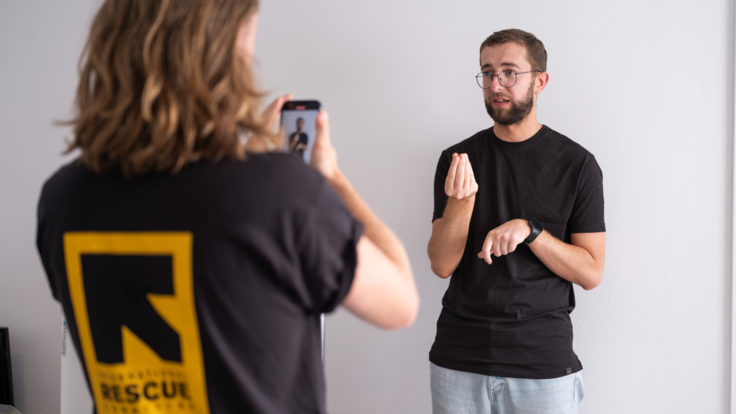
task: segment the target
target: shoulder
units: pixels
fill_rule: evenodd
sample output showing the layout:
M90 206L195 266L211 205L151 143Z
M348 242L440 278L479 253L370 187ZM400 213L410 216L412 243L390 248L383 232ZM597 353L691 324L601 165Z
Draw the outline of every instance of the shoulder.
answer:
M587 167L594 167L599 169L595 156L589 151L581 145L568 137L550 128L545 126L546 129L544 142L546 147L545 151L549 153L554 153L566 164L574 164Z
M81 164L78 159L61 167L45 181L42 187L41 196L42 201L52 202L60 196L70 193L91 174L88 169Z
M216 174L215 178L222 191L238 193L247 197L255 196L261 199L267 198L273 202L302 203L310 203L327 183L325 179L318 171L304 163L301 158L292 154L282 153L262 153L260 154L248 154L245 160L222 160L215 166Z
M586 149L581 145L568 137L546 126L545 125L546 130L545 134L546 136L544 141L549 145L552 145L560 151L580 159L587 159L594 158L593 154Z
M321 174L313 168L308 165L299 157L289 153L266 153L248 154L245 160L228 160L229 168L247 173L249 180L251 175L261 176L265 180L275 183L282 182L298 182L305 185L310 183L321 184L324 180Z
M581 145L566 136L547 127L547 145L544 150L548 154L556 154L555 158L560 165L569 166L579 180L593 179L599 181L603 179L603 173L594 155Z
M67 164L62 166L46 180L42 186L37 206L37 219L49 219L64 214L77 212L78 210L75 206L74 200L85 200L96 197L103 198L99 193L109 190L107 179L92 172L77 159ZM116 175L122 177L122 173Z

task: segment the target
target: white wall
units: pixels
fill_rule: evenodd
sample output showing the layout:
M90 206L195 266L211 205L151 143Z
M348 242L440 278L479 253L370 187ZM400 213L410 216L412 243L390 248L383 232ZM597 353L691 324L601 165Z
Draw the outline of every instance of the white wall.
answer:
M292 92L299 98L319 98L331 116L333 137L343 169L375 210L406 241L423 301L416 325L401 332L381 333L341 311L327 319L326 365L330 413L429 413L428 356L446 283L431 274L425 250L431 227L433 174L440 150L490 125L475 79L479 43L493 31L516 26L536 34L547 46L551 82L539 99L539 120L580 143L595 154L604 172L608 234L608 260L603 284L591 292L577 291L578 306L573 315L576 350L585 368L586 397L581 413L725 413L729 410L730 370L731 212L733 151L734 5L726 0L637 1L593 2L584 0L495 2L479 1L376 0L371 2L263 0L256 56L262 85L274 94ZM24 414L59 412L59 308L52 300L33 246L35 205L42 181L59 165L67 129L52 127L52 120L69 115L75 82L75 66L96 0L24 1L0 1L0 125L3 134L0 173L0 325L10 326L18 406Z
M35 248L35 223L36 205L42 183L63 162L64 138L70 136L68 128L55 127L52 122L69 116L77 79L76 66L96 5L96 1L50 1L28 0L20 1L0 0L0 177L0 326L9 326L16 406L24 414L55 414L60 412L61 311L58 304L53 300Z
M382 333L341 312L327 320L326 362L329 406L332 413L430 413L428 355L447 282L432 275L425 251L431 228L433 173L441 150L491 125L473 77L478 71L478 46L492 31L516 26L536 34L547 46L551 81L539 100L539 120L577 141L595 154L604 172L608 258L603 284L591 292L576 290L578 306L573 315L576 350L585 368L586 396L581 413L725 413L729 407L731 194L733 87L733 3L725 1L518 1L514 2L393 0L362 2L326 1L314 2L264 2L257 49L264 84L276 93L291 91L301 98L319 98L330 112L333 136L343 168L376 211L396 230L409 249L423 302L417 324L404 332Z

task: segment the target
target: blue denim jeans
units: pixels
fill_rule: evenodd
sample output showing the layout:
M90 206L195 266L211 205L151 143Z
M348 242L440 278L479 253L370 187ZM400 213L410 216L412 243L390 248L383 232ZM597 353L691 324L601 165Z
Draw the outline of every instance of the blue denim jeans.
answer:
M574 373L559 378L538 380L488 376L442 368L430 362L432 405L434 414L576 414L580 403L584 397L584 390L581 372Z

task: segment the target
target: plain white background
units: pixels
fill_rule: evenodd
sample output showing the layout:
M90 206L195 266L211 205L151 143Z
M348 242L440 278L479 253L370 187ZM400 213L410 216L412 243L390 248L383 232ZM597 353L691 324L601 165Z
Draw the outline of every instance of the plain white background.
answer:
M319 99L330 113L333 137L343 170L378 214L399 234L409 250L423 304L414 327L398 332L381 332L340 311L327 319L325 350L329 412L334 413L430 413L428 355L447 282L431 274L425 250L431 227L433 177L437 159L443 149L491 125L473 77L478 71L478 46L494 30L516 27L533 32L546 44L550 83L539 99L539 120L583 145L595 155L604 173L607 232L607 265L602 285L590 292L575 289L578 306L573 314L575 349L584 366L586 394L580 413L725 413L729 411L730 374L734 44L734 4L725 0L636 1L594 2L584 0L491 2L481 1L376 0L369 2L338 0L264 0L255 61L260 84L272 94L293 92L298 99ZM0 322L10 328L17 407L25 414L58 413L60 408L60 311L51 296L34 247L35 209L42 182L66 160L61 155L69 129L52 126L53 120L69 116L76 82L76 63L98 0L0 0Z

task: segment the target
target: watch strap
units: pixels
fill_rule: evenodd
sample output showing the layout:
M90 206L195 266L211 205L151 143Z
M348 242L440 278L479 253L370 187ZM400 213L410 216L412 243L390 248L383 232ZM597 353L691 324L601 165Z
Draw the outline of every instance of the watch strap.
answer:
M543 232L543 228L540 222L533 218L529 220L529 225L531 229L531 234L523 241L527 245L531 243Z

